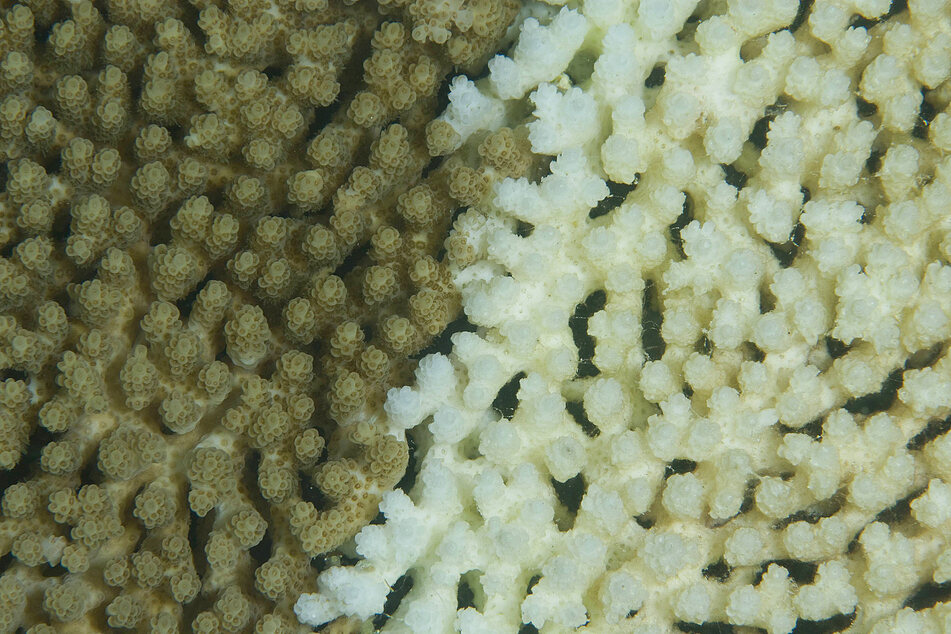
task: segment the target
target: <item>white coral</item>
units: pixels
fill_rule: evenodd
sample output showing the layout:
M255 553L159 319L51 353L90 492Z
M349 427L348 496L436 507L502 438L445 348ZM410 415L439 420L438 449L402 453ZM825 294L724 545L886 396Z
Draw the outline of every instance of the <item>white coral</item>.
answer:
M362 559L349 572L325 571L318 578L322 595L301 598L298 614L315 625L342 614L364 617L383 608L382 587L410 571L415 583L385 627L390 631L513 631L524 621L545 631L666 632L677 622L724 622L786 634L800 621L854 614L851 631L936 632L951 626L948 603L917 611L901 608L918 586L951 580L951 442L945 422L951 414L951 265L951 217L946 210L951 184L951 117L938 113L924 139L913 135L925 85L931 106L946 106L951 12L944 1L911 0L908 10L867 27L849 26L854 14L876 21L890 8L885 0L817 0L795 34L786 29L800 6L791 0L729 0L704 9L723 13L688 22L697 2L589 0L552 18L527 21L511 56L493 59L488 79L459 84L451 110L464 136L490 124L491 117L462 118L462 98L504 109L506 126L525 126L536 154L554 155L547 177L502 181L487 203L465 212L454 230L479 249L478 262L452 265L466 314L479 331L454 335L452 354L422 362L415 387L391 391L386 408L393 433L409 433L418 441L420 471L411 494L389 493L384 502L385 525L366 527L355 542ZM453 588L462 578L479 581L477 606L457 610ZM492 407L500 388L520 373L515 412ZM593 357L579 360L579 336L591 337ZM660 65L665 68L663 86L642 83ZM595 57L590 78L577 74L589 55ZM517 222L533 224L531 236L516 233ZM365 588L349 587L341 578L364 579Z

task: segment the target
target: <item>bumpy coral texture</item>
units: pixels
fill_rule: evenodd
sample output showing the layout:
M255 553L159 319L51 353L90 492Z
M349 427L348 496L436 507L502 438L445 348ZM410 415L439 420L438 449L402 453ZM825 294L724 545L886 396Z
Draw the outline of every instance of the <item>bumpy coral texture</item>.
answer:
M0 226L0 632L291 632L303 629L289 609L301 591L314 589L313 568L334 559L330 553L376 515L380 496L403 476L409 455L406 440L387 431L382 410L386 389L410 376L416 355L454 318L460 307L442 249L454 209L478 196L478 180L450 160L430 159L424 127L436 114L439 88L451 68L479 68L496 47L519 8L512 0L404 5L297 0L104 0L25 0L0 11L0 154L3 160Z
M319 573L320 594L302 596L295 609L302 620L316 625L343 615L370 618L391 632L635 632L708 631L934 633L951 631L951 219L951 6L940 0L713 0L584 0L559 8L536 4L509 54L491 60L488 77L453 79L448 110L429 126L430 150L460 152L503 178L487 199L458 217L448 243L452 273L472 329L454 334L452 353L422 359L412 388L393 389L385 404L390 430L407 432L417 446L414 485L383 495L384 523L365 527L354 539L355 563ZM534 160L508 151L526 137L536 159L551 161L545 174L517 173L517 165Z

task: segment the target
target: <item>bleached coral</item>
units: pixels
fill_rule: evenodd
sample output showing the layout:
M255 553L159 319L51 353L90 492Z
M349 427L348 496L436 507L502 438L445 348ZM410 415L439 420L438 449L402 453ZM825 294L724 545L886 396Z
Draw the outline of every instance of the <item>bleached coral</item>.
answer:
M384 524L367 527L355 539L356 564L318 574L319 594L302 596L295 609L303 622L319 625L343 614L366 619L382 612L389 588L386 632L514 632L527 623L541 631L656 632L729 624L786 633L815 623L855 632L942 631L948 627L949 395L949 163L947 137L949 7L943 2L754 1L694 2L586 0L555 11L540 6L509 55L492 61L490 77L462 84L443 119L465 153L492 133L489 116L462 121L459 112L504 112L512 139L523 135L538 158L552 157L547 172L514 175L457 218L451 239L469 248L448 250L467 317L477 331L455 333L451 354L430 358L454 377L440 388L418 375L417 386L389 392L386 407L390 428L416 440L416 483L383 497Z

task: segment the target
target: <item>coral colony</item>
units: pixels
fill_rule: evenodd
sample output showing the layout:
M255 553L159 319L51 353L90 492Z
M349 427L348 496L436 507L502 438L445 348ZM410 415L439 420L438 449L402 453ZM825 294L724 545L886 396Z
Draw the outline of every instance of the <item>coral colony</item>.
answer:
M951 627L951 1L929 0L6 0L0 8L0 634L175 633L523 633L663 634L679 632L941 634Z
M27 0L4 3L0 25L0 142L5 190L0 201L0 483L0 632L78 633L128 630L142 632L311 632L292 613L300 593L316 590L316 571L340 558L333 553L377 515L380 499L407 471L408 443L390 432L382 410L387 388L411 381L416 356L460 311L444 247L453 209L482 199L490 180L460 158L433 162L428 144L446 144L438 124L439 91L449 73L483 66L505 36L520 7L510 0L480 0L447 13L439 2L384 4L312 0L248 0L176 2L165 0Z

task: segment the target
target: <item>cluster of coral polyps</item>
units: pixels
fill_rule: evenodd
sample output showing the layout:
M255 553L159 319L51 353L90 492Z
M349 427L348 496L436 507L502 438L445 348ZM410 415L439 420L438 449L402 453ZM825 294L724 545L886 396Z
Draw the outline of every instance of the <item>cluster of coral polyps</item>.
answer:
M479 68L519 10L514 1L355 3L320 0L104 0L24 0L0 10L0 153L4 186L0 203L0 632L91 632L126 628L146 632L290 632L300 628L289 608L300 592L314 586L311 559L338 546L376 515L379 495L400 480L407 462L407 443L381 426L385 389L412 373L412 358L455 316L459 303L443 255L452 210L478 199L487 189L484 175L429 156L426 127L436 113L438 88L452 67Z
M453 79L448 109L431 125L433 149L475 159L478 148L526 137L536 158L550 160L549 173L535 178L506 178L454 222L449 264L473 331L454 334L452 354L423 357L413 386L391 390L384 405L391 431L411 435L419 449L415 483L383 495L384 522L367 526L355 537L351 559L318 574L319 593L300 598L297 615L315 625L346 615L374 619L386 632L571 632L661 634L680 632L951 633L951 4L945 0L578 0L558 8L535 2L511 51L490 61L487 77Z

